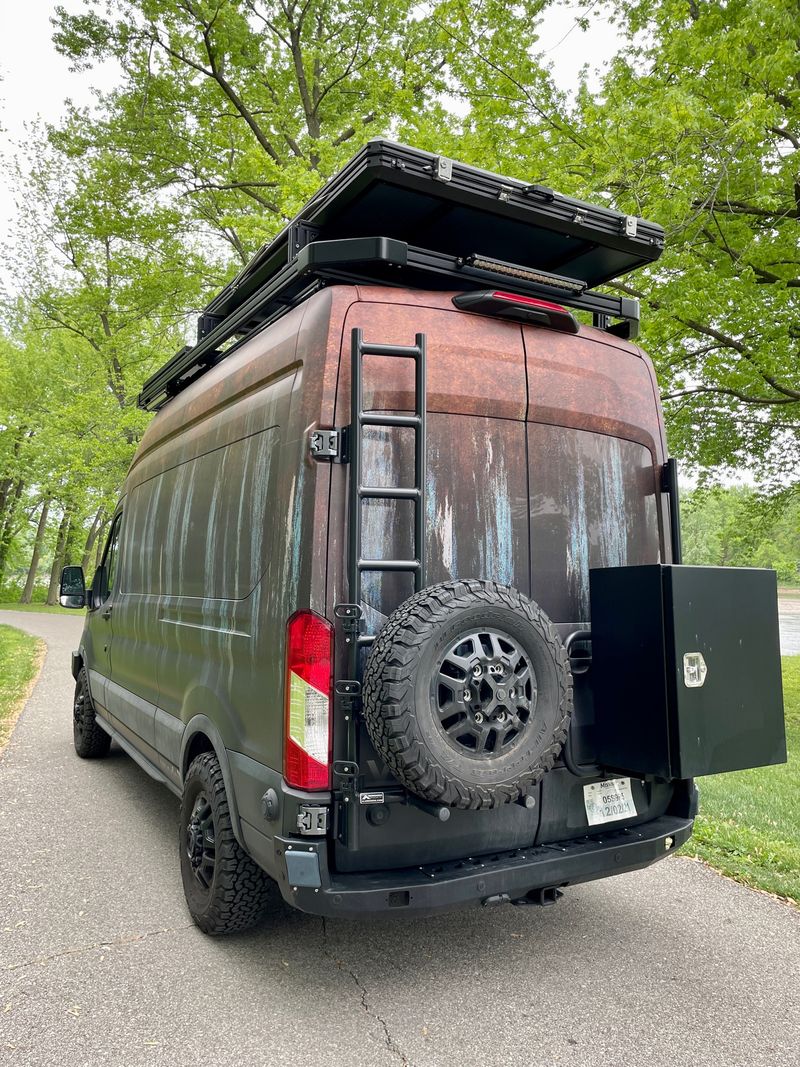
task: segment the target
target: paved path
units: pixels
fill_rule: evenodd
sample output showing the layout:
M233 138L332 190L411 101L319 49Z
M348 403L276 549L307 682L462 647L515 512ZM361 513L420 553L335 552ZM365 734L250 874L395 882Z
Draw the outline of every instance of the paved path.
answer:
M800 591L792 594L786 594L779 598L779 618L781 651L783 655L800 654Z
M362 924L318 920L285 910L253 934L212 941L193 928L184 907L176 852L177 802L115 748L105 762L80 762L71 749L69 650L75 645L82 620L60 616L2 613L0 619L43 636L51 648L43 672L0 766L0 1060L3 1067L186 1065L297 1067L541 1067L545 1065L653 1067L792 1067L800 1062L800 912L727 881L692 861L676 857L649 870L571 889L557 908L474 911L425 920L385 920Z

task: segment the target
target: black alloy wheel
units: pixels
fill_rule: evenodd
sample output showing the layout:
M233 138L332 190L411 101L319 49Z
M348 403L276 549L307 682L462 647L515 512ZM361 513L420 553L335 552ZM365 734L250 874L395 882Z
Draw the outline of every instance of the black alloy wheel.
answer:
M529 797L560 754L572 713L572 678L567 654L551 621L539 606L514 588L485 580L462 579L428 587L398 606L378 633L365 667L363 686L364 719L374 747L400 782L423 799L462 809L492 808Z
M77 677L73 705L73 736L75 750L78 756L85 759L100 758L108 753L111 742L110 735L98 724L89 689L86 668L82 667Z
M482 629L460 635L443 657L433 682L439 724L449 742L461 751L475 758L488 759L518 743L535 713L537 697L536 678L526 652L509 634L493 629Z
M192 919L206 934L215 935L247 929L260 921L271 904L276 904L280 896L276 885L243 849L234 833L229 804L219 760L213 751L199 754L191 763L185 777L179 828L179 855L184 892Z
M196 798L186 830L185 848L194 876L202 889L208 892L212 888L216 863L216 852L214 822L212 808L205 792L201 791Z

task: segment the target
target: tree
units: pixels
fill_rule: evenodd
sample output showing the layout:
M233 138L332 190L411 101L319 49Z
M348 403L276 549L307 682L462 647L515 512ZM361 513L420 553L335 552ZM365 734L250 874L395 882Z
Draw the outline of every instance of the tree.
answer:
M211 229L243 263L264 240L274 235L310 196L373 132L384 134L397 127L446 128L449 116L437 98L446 88L439 28L407 0L355 0L347 5L330 0L114 0L102 16L96 8L78 16L58 9L56 43L60 50L80 65L113 56L123 69L123 86L105 100L105 117L99 124L76 112L68 129L53 138L68 151L102 143L136 172L138 187L154 196L168 191L187 219Z
M798 13L795 0L656 0L615 0L614 9L631 42L613 64L597 100L584 90L581 101L587 185L606 189L622 209L657 219L667 230L666 254L655 267L615 286L644 300L644 339L656 360L665 397L672 450L705 468L751 467L770 486L796 481L800 470L800 180L800 79Z
M97 528L82 529L99 512L109 512L149 416L135 406L143 379L183 342L186 310L198 304L201 281L191 266L195 254L186 244L182 221L167 207L149 204L127 182L127 171L100 149L74 156L56 151L41 139L32 146L30 165L15 174L20 193L20 239L6 254L6 264L22 295L5 306L6 343L0 351L0 367L7 385L0 399L0 584L14 543L30 551L24 597L31 595L36 569L34 558L50 540L42 530L32 535L33 516L44 500L50 501L48 519L64 525L53 546L56 566L63 555L90 556Z
M79 403L62 405L83 431L68 482L83 488L69 501L53 494L52 521L81 499L85 557L94 517L111 506L105 488L87 503L99 455L118 477L146 421L132 403L142 377L181 342L183 313L195 308L265 240L272 236L369 135L388 135L522 178L533 179L665 223L668 248L658 265L618 284L644 301L644 342L655 360L667 402L671 450L707 471L751 465L772 485L796 479L800 463L798 351L798 100L797 33L791 1L607 0L628 39L595 95L585 85L575 101L558 92L536 48L536 20L547 17L547 0L525 0L510 7L495 0L434 0L424 6L379 0L180 0L110 0L75 15L58 10L57 47L78 66L113 57L123 71L118 88L101 98L97 114L73 109L62 128L47 130L48 150L35 146L28 188L37 242L24 269L29 309L44 342L60 345ZM20 491L30 527L43 498L36 481ZM0 456L13 457L14 435L0 436Z
M684 495L681 502L684 556L685 562L691 564L717 566L756 566L774 568L780 581L796 585L800 580L800 493L787 492L768 498L759 495L750 488L724 488L717 486L709 489L696 489Z

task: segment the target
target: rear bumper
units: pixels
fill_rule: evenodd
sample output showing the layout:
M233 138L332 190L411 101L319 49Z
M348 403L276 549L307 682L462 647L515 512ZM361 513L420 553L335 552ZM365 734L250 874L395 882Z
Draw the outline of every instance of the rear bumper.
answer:
M426 867L356 874L338 874L327 871L324 843L300 848L305 855L297 856L298 841L275 841L279 856L284 858L280 888L288 903L307 913L336 917L363 917L371 913L400 912L427 915L455 908L519 899L536 890L569 885L644 868L674 851L690 837L694 819L666 815L629 829L610 829L602 835Z

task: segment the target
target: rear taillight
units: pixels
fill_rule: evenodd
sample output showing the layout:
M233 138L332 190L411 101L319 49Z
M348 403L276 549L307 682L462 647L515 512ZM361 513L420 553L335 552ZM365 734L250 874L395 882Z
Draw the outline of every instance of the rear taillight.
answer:
M301 611L292 616L288 623L286 660L284 777L291 787L310 790L328 789L330 785L332 681L333 658L333 629L327 621L310 611Z

